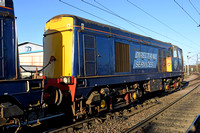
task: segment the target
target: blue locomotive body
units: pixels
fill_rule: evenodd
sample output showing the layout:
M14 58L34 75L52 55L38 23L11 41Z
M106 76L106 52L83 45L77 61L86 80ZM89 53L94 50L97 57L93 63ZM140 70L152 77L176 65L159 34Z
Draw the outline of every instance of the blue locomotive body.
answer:
M179 48L169 43L162 42L151 38L139 35L129 32L113 27L86 20L78 17L74 17L75 22L74 23L75 27L74 32L74 46L76 51L74 58L74 63L73 76L77 77L78 82L85 81L83 87L77 87L76 95L84 95L86 98L91 91L91 89L99 86L103 86L121 84L125 84L134 82L147 81L157 79L165 79L175 77L183 77L183 65L182 50ZM171 57L171 70L167 70L168 64L166 62L167 57ZM91 46L87 46L89 41Z
M50 57L53 56L57 59L53 64L44 71L45 76L48 78L45 87L46 92L51 99L55 99L53 104L57 104L58 106L63 102L62 98L58 99L57 96L51 96L52 93L64 92L59 96L64 98L70 96L71 100L73 104L72 109L75 116L78 116L88 109L91 114L93 108L111 108L116 101L121 101L125 100L128 103L142 97L143 94L150 92L161 90L169 90L178 88L180 86L183 79L183 63L182 50L177 46L133 33L114 27L106 25L71 15L64 15L66 14L53 17L53 18L48 21L45 27L44 40L44 64L47 64Z

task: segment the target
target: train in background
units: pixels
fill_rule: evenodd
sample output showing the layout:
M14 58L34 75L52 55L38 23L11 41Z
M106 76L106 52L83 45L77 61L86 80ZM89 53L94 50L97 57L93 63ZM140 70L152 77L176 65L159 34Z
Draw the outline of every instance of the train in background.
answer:
M73 116L77 118L103 110L111 110L117 107L120 103L129 104L143 97L147 93L162 90L172 90L178 88L181 84L184 78L182 49L174 45L136 34L114 27L96 22L72 15L63 14L54 17L47 22L45 26L44 37L44 64L48 63L50 57L55 57L57 60L44 70L44 75L46 76L44 92L44 99L50 109L55 109L63 111L67 111L72 110Z
M14 12L13 4L13 0L1 0L0 3L0 127L8 125L16 124L20 125L21 120L28 121L28 116L31 111L37 111L41 108L43 89L43 79L21 79L19 64L19 60L17 43L16 28L16 20Z

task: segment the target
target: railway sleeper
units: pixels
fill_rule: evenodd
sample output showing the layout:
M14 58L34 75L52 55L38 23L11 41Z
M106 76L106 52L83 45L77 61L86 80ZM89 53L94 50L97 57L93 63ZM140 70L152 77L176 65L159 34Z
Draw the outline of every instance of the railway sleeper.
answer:
M150 133L154 132L155 133L177 133L175 132L180 133L182 132L185 133L185 130L183 129L178 129L180 128L177 129L173 127L154 127L150 126L152 127L147 127L143 129L143 132L148 133L149 132Z
M188 114L189 113L182 114L184 113L177 112L173 113L171 112L166 114L161 114L162 117L171 118L181 118L185 119L186 118L182 116L187 115L188 118L192 118L196 116L190 113Z
M157 118L158 121L168 121L166 120L171 121L179 121L186 122L191 121L195 118L192 117L188 117L187 120L185 117L181 117L169 116L162 116L161 118Z
M191 109L192 108L182 106L182 109L185 109L180 111L182 112L180 113L190 113L192 109L193 114L194 113L198 112L197 113L199 112L199 108ZM173 108L175 109L171 108L173 109L169 111L176 112L177 112L177 108ZM179 107L181 110L181 107L180 105Z
M194 119L185 119L181 118L183 119L179 118L173 118L169 117L169 118L164 117L162 118L157 119L157 121L162 122L177 122L181 123L182 122L186 123Z
M157 127L161 129L163 128L164 129L167 127L169 130L178 129L180 132L183 128L186 132L187 128L191 125L187 123L179 123L169 122L165 122L155 121L152 126L155 127Z
M188 123L191 123L194 119L189 118L191 119L185 119L171 118L159 118L161 119L156 119L158 120L154 122L157 123L159 123L164 125L168 125L179 126L179 125L184 126L188 126Z
M176 110L171 110L167 113L172 114L177 114L181 113L182 115L186 115L187 118L187 114L190 114L192 115L199 112L199 110L197 109L184 110L178 110L174 109ZM193 111L193 114L191 114L191 110Z

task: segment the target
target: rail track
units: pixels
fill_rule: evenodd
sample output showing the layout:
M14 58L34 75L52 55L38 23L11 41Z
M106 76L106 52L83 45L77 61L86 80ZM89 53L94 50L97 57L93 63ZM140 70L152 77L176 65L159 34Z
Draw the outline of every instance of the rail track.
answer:
M144 102L136 105L132 105L132 107L126 108L124 110L120 111L116 111L111 113L107 113L106 115L89 119L78 122L74 124L55 129L51 129L45 132L55 133L66 132L72 132L82 130L79 132L81 132L85 129L93 127L91 126L93 125L102 123L106 120L111 118L114 119L118 117L120 117L124 119L127 119L132 116L145 110L149 109L154 106L160 104L157 100L156 98L149 98L149 100L147 100ZM193 83L188 86L187 85L182 87L180 90L190 86L192 86L200 82L194 79L190 81L193 82ZM188 84L188 82L183 83L186 84ZM164 94L168 95L168 93L163 94L166 95ZM195 79L197 80L197 78Z
M189 128L186 132L187 133L199 133L200 131L200 112L193 122Z
M89 128L90 128L94 125L101 124L112 119L116 119L120 118L127 119L127 118L132 116L133 115L143 111L143 110L148 109L158 104L159 104L156 99L156 98L145 101L144 103L135 105L129 108L130 107L123 109L125 110L118 111L118 109L112 112L107 113L103 115L100 115L96 117L93 117L89 119L83 120L74 124L66 126L60 127L62 128L52 129L44 132L47 133L60 133L67 132L71 133L76 131L81 132L86 129Z
M198 102L196 101L200 101L200 84L198 84L191 90L190 91L160 110L141 122L130 128L125 131L124 132L124 133L135 132L154 132L159 133L168 132L186 132L190 125L194 121L195 117L199 114L200 106Z
M156 106L160 106L159 97L157 97L155 95L151 96L147 96L149 97L143 101L139 103L132 104L131 106L123 106L122 104L121 108L117 109L111 112L104 113L96 117L89 118L85 120L82 120L78 122L74 123L63 123L69 118L66 118L64 114L59 114L58 118L57 115L49 116L49 118L48 119L44 118L40 119L41 125L33 128L26 127L19 131L20 132L30 132L28 133L37 132L49 132L53 133L70 132L81 132L86 130L84 129L89 129L98 125L106 124L107 121L112 121L112 119L118 120L119 118L122 122L123 121L129 118L146 110L148 110ZM195 78L188 82L183 82L184 86L176 91L177 91L181 90L185 88L193 85L199 83L198 79L200 77ZM163 97L164 95L168 95L172 92L170 92L163 93L163 96L160 97ZM35 123L35 121L33 121L29 123Z

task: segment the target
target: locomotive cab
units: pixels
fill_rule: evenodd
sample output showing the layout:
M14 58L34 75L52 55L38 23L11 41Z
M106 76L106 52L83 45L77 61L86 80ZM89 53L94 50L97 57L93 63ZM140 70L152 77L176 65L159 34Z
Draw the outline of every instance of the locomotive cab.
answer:
M74 67L74 58L73 29L73 25L74 21L72 17L57 17L59 18L55 18L48 21L45 27L44 40L44 64L46 63L47 64L49 60L49 57L54 56L57 60L54 62L44 70L44 74L47 78L48 85L47 83L45 86L45 91L44 98L46 103L53 108L57 108L54 105L58 106L62 104L62 105L71 106L71 104L66 105L66 103L70 103L74 98L75 92L76 80L73 69Z
M47 23L45 27L44 42L48 45L44 45L44 65L45 63L47 64L50 56L54 56L56 58L56 62L54 62L54 64L48 67L44 70L45 76L47 76L49 78L58 78L61 76L72 76L73 61L74 57L73 52L74 52L73 39L73 18L69 17L60 17L62 18L57 18L53 19L48 22Z

